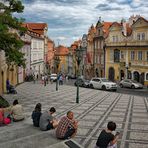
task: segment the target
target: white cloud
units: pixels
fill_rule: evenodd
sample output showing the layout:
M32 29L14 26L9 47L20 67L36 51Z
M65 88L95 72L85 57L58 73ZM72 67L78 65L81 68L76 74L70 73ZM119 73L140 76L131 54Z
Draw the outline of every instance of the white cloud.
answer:
M147 19L148 10L147 9L148 5L148 1L142 0L100 0L102 1L96 0L62 0L34 0L36 1L30 0L23 0L26 1L24 15L27 21L45 22L48 23L49 28L48 33L50 38L59 39L68 44L69 45L76 39L78 39L82 37L82 35L87 33L89 28L92 24L96 25L97 21L101 15L102 20L107 21L119 21L123 18L124 18L128 19L131 15L136 14L140 14ZM101 11L100 7L96 7L100 5L101 4L105 4L109 10ZM34 1L31 3L29 2Z

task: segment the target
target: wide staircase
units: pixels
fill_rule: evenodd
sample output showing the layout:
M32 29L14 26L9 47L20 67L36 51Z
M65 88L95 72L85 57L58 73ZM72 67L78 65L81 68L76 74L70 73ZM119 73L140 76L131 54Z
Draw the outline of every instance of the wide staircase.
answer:
M0 148L82 148L80 145L73 140L71 140L73 139L64 141L62 140L58 140L55 136L55 130L46 131L42 131L38 128L34 127L30 118L28 118L21 122L14 123L8 124L10 125L0 127Z

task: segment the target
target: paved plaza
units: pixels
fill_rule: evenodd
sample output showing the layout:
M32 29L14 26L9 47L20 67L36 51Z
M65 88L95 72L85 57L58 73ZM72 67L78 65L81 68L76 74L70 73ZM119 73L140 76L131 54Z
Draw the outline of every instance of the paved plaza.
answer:
M57 142L54 130L45 132L39 130L39 129L32 126L31 114L35 106L38 102L42 103L43 111L48 110L51 106L55 107L57 111L56 115L57 119L66 114L67 111L72 110L74 113L76 118L79 122L78 132L74 140L78 143L85 148L94 148L97 138L101 130L106 127L107 123L111 120L115 121L117 125L117 129L121 134L118 143L118 148L148 148L148 97L136 96L105 91L84 88L80 88L80 103L76 105L76 87L72 86L64 85L60 86L58 91L55 90L55 83L49 84L45 87L39 83L34 84L31 82L27 82L22 84L17 87L18 95L3 95L12 104L14 99L18 98L20 103L23 105L25 112L26 118L23 122L13 123L5 127L1 127L0 134L0 148L46 148L50 147ZM49 134L54 136L49 136Z

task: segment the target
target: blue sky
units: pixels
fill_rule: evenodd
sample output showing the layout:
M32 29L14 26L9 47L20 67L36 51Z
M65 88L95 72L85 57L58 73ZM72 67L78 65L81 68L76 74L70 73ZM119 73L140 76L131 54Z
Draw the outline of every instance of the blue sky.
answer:
M119 21L123 18L127 20L131 15L140 15L147 19L148 19L148 1L146 0L22 0L24 7L25 5L24 13L20 15L22 17L26 19L26 22L44 22L48 24L48 35L51 39L55 41L56 45L59 43L68 46L75 40L79 39L83 36L82 35L87 33L89 28L93 23L95 26L100 16L102 20L107 21Z

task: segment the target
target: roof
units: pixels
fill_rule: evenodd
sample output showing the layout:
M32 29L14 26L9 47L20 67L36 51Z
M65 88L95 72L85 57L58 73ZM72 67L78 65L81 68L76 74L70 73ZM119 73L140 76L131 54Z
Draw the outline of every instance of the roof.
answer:
M55 55L62 56L64 56L68 54L69 53L69 49L68 48L63 46L64 45L59 45L59 46L55 48Z
M23 27L26 27L27 29L35 31L35 32L40 34L43 35L44 35L44 31L46 27L47 29L48 25L45 23L23 23Z
M112 22L103 22L103 30L105 37L108 36L109 32L109 30L110 26L114 23Z

